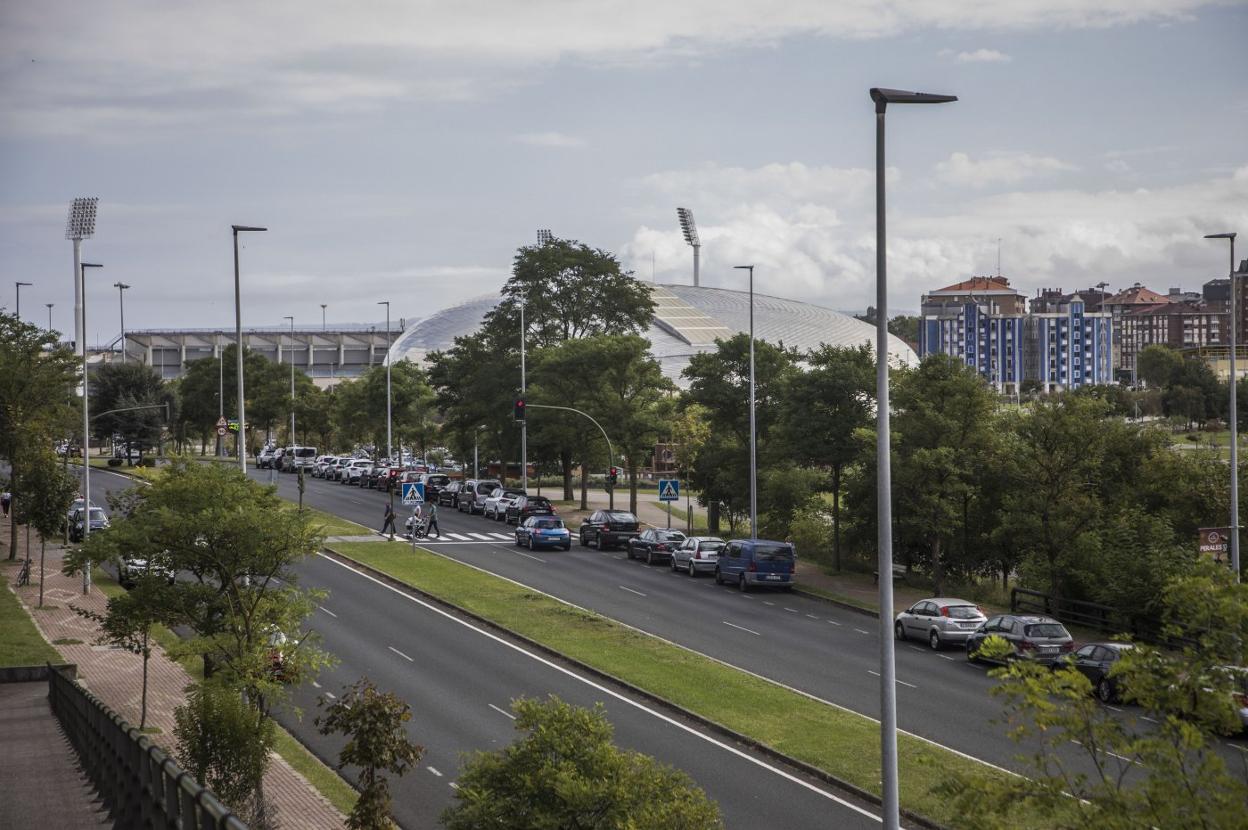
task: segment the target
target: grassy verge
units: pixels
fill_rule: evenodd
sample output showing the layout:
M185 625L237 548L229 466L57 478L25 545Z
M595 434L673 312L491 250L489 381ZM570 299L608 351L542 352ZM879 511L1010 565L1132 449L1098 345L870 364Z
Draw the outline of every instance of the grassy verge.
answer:
M673 529L684 530L687 519L686 507L683 503L677 504L659 502L659 509L671 515ZM710 535L705 516L699 515L695 509L693 517L693 535Z
M6 584L0 588L0 667L41 665L47 662L60 663L64 660L56 649L49 645L39 632L30 616L7 585L16 577L20 560L0 567L0 576Z
M808 594L830 600L843 605L847 605L879 615L879 603L872 603L859 598L814 586L808 583L799 582L796 590Z
M428 552L393 543L339 543L335 549L433 595L456 604L506 628L681 706L862 788L878 794L880 776L878 724L867 718L817 701L615 623ZM932 789L955 771L975 775L1000 774L978 763L906 735L899 736L902 805L941 823L955 825L959 817Z
M304 511L309 515L313 522L323 528L323 533L327 536L345 536L364 535L374 533L373 529L325 512L305 506Z
M90 462L91 467L106 470L137 479L152 482L158 479L162 473L159 468L121 465L110 467L107 463L108 459L101 457L93 457Z

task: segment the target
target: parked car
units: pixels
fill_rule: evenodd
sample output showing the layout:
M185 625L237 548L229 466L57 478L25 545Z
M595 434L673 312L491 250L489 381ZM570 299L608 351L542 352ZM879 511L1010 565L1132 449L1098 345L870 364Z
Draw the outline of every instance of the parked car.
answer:
M688 537L672 552L671 567L672 571L685 570L691 578L702 572L713 573L719 554L727 543L719 537Z
M1073 650L1074 642L1070 634L1060 622L1052 618L1037 615L1004 614L990 618L966 639L967 660L974 662L990 659L979 655L979 649L988 637L995 635L1007 641L1011 647L1011 652L1005 659L1029 659L1047 665L1052 665Z
M267 467L281 471L283 460L287 450L282 447L277 447L272 450L271 456Z
M986 616L975 603L960 599L944 597L937 597L919 601L895 617L894 629L898 640L919 639L926 641L935 651L947 644L954 643L965 645L966 639L986 621Z
M504 520L506 514L506 510L514 499L525 494L523 490L498 487L483 501L482 516L498 521Z
M451 480L445 487L439 490L437 500L439 504L452 507L457 507L458 495L464 482L457 480Z
M355 459L349 456L340 456L337 460L331 467L327 468L325 476L326 480L342 481L343 472L349 465Z
M330 455L323 455L317 459L311 470L311 475L314 477L325 478L326 471L336 462L337 457Z
M75 513L83 507L86 500L80 497L73 500L66 514L66 520L68 524L73 521L75 517ZM98 507L92 503L90 507L95 508Z
M274 448L266 446L258 453L256 461L256 465L258 469L265 469L271 467L275 452Z
M686 539L686 535L681 531L661 529L649 529L628 540L627 547L628 559L643 558L648 566L657 562L670 561L674 550Z
M449 485L450 479L447 475L438 473L424 473L421 479L425 486L425 499L429 502L440 502L439 497L442 490Z
M339 481L344 484L351 484L358 485L360 480L361 475L372 469L372 461L368 459L353 459L341 469Z
M620 544L627 544L631 539L639 534L639 524L636 516L627 511L597 510L584 520L578 531L580 546L592 545L601 551Z
M118 570L118 581L126 590L134 587L138 578L150 572L161 577L169 584L173 584L176 578L176 574L172 568L160 562L138 558L123 558L120 562Z
M317 456L317 447L311 447L295 446L288 449L287 453L283 457L283 471L292 473L302 469L306 471L315 463Z
M513 500L508 506L505 515L505 521L509 524L519 525L532 516L545 515L552 515L557 512L550 500L544 496L522 495Z
M385 491L389 478L391 467L383 463L379 464L375 464L370 470L367 481L360 486Z
M536 515L527 518L516 526L515 533L515 544L525 546L531 550L545 546L560 546L566 551L571 549L571 536L562 519L551 515Z
M69 524L69 538L71 542L82 542L85 536L84 517L84 509L80 507L72 512ZM89 510L90 531L95 532L107 529L111 524L102 508L92 507Z
M369 461L362 466L360 475L356 483L362 488L368 488L373 480L377 471L381 466L378 462Z
M1087 677L1093 688L1093 693L1102 703L1112 703L1120 698L1117 678L1112 675L1111 669L1128 649L1134 648L1131 644L1119 642L1086 644L1069 655L1068 659L1071 665Z
M714 575L717 584L736 584L743 593L755 587L765 586L780 587L791 592L795 578L795 556L791 543L762 539L730 540L717 559Z
M483 512L485 499L497 488L501 487L501 481L490 479L471 479L466 481L461 489L457 505L457 509L462 512L474 513Z

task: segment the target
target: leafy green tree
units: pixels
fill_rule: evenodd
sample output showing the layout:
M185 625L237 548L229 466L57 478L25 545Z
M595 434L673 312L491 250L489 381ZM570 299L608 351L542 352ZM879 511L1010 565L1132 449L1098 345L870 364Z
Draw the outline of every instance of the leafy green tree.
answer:
M340 771L350 766L358 768L359 797L348 818L346 826L352 830L386 830L392 826L390 811L391 799L385 771L401 777L423 755L423 748L408 739L406 725L411 719L410 706L392 693L381 693L368 678L363 678L343 691L314 722L322 735L339 733L348 737L336 766ZM325 707L326 701L322 696L319 705Z
M262 828L274 826L275 814L264 798L262 783L271 751L276 743L276 726L260 710L249 704L237 690L219 682L207 680L188 688L186 702L175 709L176 756L181 766L253 827Z
M45 571L46 539L60 533L64 528L67 513L77 492L78 479L66 469L58 465L53 454L44 447L39 447L31 455L16 462L13 467L31 469L34 473L27 477L28 484L25 488L23 502L28 523L38 532L40 543L40 572L39 607L43 606Z
M854 436L856 430L870 425L874 409L875 360L870 346L836 347L826 345L809 353L805 358L806 370L791 372L780 400L780 416L777 426L775 452L800 465L823 468L830 473L833 498L833 564L838 571L841 567L841 535L840 530L842 477L846 466L854 461L861 448Z
M1138 378L1153 387L1165 387L1171 385L1173 377L1182 364L1182 357L1179 353L1165 345L1157 344L1151 344L1140 351L1136 357L1136 373Z
M548 700L520 699L513 704L516 729L526 734L510 746L496 752L478 752L465 763L456 790L457 803L443 812L442 823L450 830L501 830L543 827L588 830L628 830L632 828L717 828L722 826L717 806L682 772L663 765L648 756L615 748L612 742L612 729L600 704L592 710L575 707L552 696Z
M165 415L162 409L133 409L142 406L156 407L176 400L153 368L136 362L104 364L94 373L91 385L91 409L98 414L93 416L93 431L100 436L120 436L127 449L127 459L132 446L137 447L141 458L145 448L158 444L165 422Z
M1248 655L1248 586L1236 583L1225 567L1204 563L1197 573L1170 581L1164 595L1166 634L1185 645L1179 652L1138 645L1126 651L1110 672L1124 700L1139 707L1138 714L1117 714L1093 700L1090 682L1072 666L1052 670L1029 661L1015 661L990 673L1002 682L992 692L1004 700L1004 717L1013 738L1033 749L1027 757L1033 767L1025 777L958 774L939 788L954 801L962 825L971 828L1007 828L1020 826L1022 811L1054 828L1096 827L1114 830L1152 826L1161 830L1244 828L1248 781L1229 772L1221 756L1210 746L1214 736L1240 727L1232 693L1243 680L1224 666L1243 666ZM985 647L999 657L1007 656L1010 647L1001 640ZM1072 764L1071 744L1079 748L1075 756L1084 769Z

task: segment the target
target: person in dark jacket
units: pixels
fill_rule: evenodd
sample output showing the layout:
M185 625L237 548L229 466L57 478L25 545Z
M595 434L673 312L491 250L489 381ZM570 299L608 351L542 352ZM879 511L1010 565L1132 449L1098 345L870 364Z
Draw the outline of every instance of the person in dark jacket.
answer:
M392 540L395 532L395 514L392 505L387 502L385 506L383 527L380 532L381 535L386 535L388 531Z

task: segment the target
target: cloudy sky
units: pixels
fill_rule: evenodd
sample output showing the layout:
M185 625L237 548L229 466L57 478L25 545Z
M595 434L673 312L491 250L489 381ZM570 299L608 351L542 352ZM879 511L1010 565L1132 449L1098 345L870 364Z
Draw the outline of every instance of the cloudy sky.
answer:
M890 301L894 309L915 309L922 291L998 268L1021 290L1132 284L1193 289L1226 271L1226 245L1200 240L1202 233L1248 229L1248 3L1198 0L531 0L324 0L190 3L161 0L42 1L0 5L0 305L13 308L13 280L24 280L22 315L45 325L50 301L56 328L72 330L72 253L63 233L67 206L74 196L99 196L99 222L84 256L106 266L90 274L91 342L117 333L115 280L126 281L129 327L233 325L231 223L266 225L243 249L245 326L280 324L284 314L319 327L323 302L331 324L380 320L379 300L393 300L395 317L421 317L457 301L499 290L517 246L533 243L538 227L615 252L642 280L691 281L691 257L675 219L677 205L693 209L702 237L702 284L741 288L734 264L755 263L759 291L845 309L864 309L874 295L874 121L869 86L957 93L956 105L894 108L889 113Z

